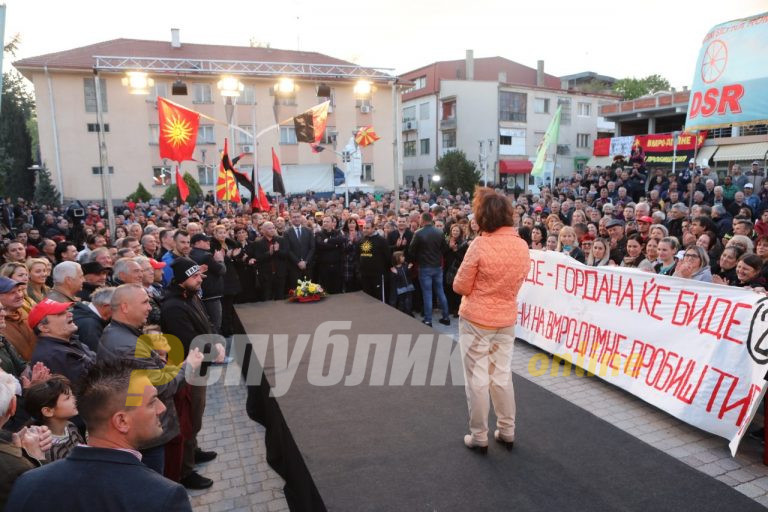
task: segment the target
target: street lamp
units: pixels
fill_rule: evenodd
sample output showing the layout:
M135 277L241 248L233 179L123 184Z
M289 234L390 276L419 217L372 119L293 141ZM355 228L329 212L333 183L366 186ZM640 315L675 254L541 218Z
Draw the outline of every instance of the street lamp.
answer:
M154 86L154 80L148 77L147 73L139 71L134 71L130 72L126 72L126 76L122 78L122 84L129 88L129 94L136 95L148 95L150 92L150 88Z
M356 98L361 99L367 99L371 95L372 91L372 84L370 81L361 79L356 82L353 88L353 92Z
M435 174L434 176L433 174L432 181L436 184L440 182L441 178L439 175Z
M286 77L281 77L275 86L275 90L278 95L283 96L290 96L295 92L296 88L295 82L292 78Z

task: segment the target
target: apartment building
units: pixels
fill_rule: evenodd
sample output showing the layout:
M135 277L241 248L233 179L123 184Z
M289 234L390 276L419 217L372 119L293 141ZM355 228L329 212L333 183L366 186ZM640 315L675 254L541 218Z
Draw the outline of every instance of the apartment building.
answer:
M99 199L103 198L95 81L94 72L98 71L111 190L115 199L122 199L141 183L156 196L162 195L172 178L172 162L159 158L156 99L161 96L205 115L201 119L193 161L183 162L180 169L195 176L205 192L214 188L224 137L228 137L231 157L242 153L239 168L247 173L258 164L259 178L267 191L271 190L271 148L275 149L283 165L286 186L293 191L333 191L333 165L343 166L339 154L359 127L373 125L381 140L360 150L360 167L349 171L360 173L363 185L390 190L394 186L393 127L397 112L394 96L395 78L385 71L368 68L318 53L257 47L238 47L181 43L177 30L170 41L119 39L17 61L13 64L34 86L42 163L47 167L65 199ZM313 153L308 144L298 144L291 118L329 98L332 104L323 141L326 151ZM127 71L145 72L154 83L143 96L135 94L122 83ZM223 75L236 79L239 90L231 102L226 100L219 85ZM242 130L230 129L225 122L229 120ZM254 144L253 131L264 132Z
M403 93L402 114L404 178L406 183L433 173L438 158L449 151L459 149L475 162L483 177L490 182L523 186L524 178L531 170L538 146L558 106L562 107L560 134L557 147L552 149L544 179L551 178L553 168L558 173L569 173L584 166L591 156L593 142L598 136L613 133L613 124L598 116L598 109L602 104L615 102L615 96L581 92L569 86L568 82L544 72L544 61L539 61L535 69L498 57L475 59L471 49L464 60L433 63L400 76L414 85Z

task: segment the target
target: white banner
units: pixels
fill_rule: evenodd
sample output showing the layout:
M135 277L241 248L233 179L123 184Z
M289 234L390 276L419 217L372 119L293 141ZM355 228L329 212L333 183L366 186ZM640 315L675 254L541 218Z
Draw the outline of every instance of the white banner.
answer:
M623 267L588 267L565 255L553 252L531 251L531 270L518 296L518 315L517 336L602 378L689 424L727 439L733 456L756 411L766 388L765 376L768 369L768 297L749 290L653 274ZM556 373L560 369L553 364L551 371Z
M615 137L611 138L610 147L610 156L623 155L627 160L631 154L632 146L635 140L635 136L624 136L620 137Z

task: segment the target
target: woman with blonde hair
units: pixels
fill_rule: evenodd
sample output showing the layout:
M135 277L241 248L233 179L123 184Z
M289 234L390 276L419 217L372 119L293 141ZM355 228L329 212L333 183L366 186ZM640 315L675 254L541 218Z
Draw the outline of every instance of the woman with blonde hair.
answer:
M29 280L29 273L25 264L18 262L9 262L0 266L0 275L11 279L18 282L23 283L21 287L24 293L24 302L22 309L28 313L38 303L29 297L27 290L28 288L27 284Z
M586 259L586 264L590 266L608 266L610 263L610 243L606 240L602 238L598 238L593 241L591 249Z
M51 267L47 259L41 258L32 258L27 260L26 265L29 274L29 278L27 286L26 295L32 301L36 304L42 301L50 290L46 283L51 271Z
M491 400L497 417L497 428L493 438L508 449L512 448L515 437L515 415L516 409L511 371L511 360L514 343L514 328L517 316L517 295L529 270L530 262L528 245L519 236L514 226L514 210L508 198L489 188L476 188L473 204L474 218L480 227L481 235L470 244L453 283L454 292L463 296L459 312L459 338L465 375L465 389L468 401L470 434L464 436L464 445L485 455L488 445L488 417Z
M579 247L578 239L574 230L571 226L563 226L558 235L558 242L556 250L563 253L567 254L581 263L585 263L585 256L583 252Z

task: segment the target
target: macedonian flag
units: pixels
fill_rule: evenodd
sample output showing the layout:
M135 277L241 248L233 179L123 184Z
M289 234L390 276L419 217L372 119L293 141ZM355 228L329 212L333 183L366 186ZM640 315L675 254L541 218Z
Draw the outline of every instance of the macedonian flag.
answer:
M200 116L197 112L179 106L163 98L158 98L157 105L159 120L159 142L160 158L166 158L178 162L193 159L193 152L195 148Z
M216 186L216 196L218 200L240 202L239 190L237 180L234 174L236 172L233 167L229 158L228 151L228 140L225 138L223 151L220 163Z

